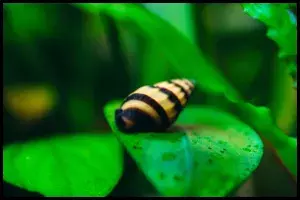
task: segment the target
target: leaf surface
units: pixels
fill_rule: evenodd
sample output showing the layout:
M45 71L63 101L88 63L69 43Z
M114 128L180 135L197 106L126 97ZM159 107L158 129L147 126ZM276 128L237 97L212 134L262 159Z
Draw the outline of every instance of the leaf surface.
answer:
M114 132L118 138L124 145L138 165L158 191L164 196L225 196L249 177L259 164L263 153L263 145L260 139L256 133L246 125L230 115L215 109L207 107L195 106L187 107L180 116L173 128L166 132L162 133L140 133L126 134L119 132L115 125L114 116L114 112L120 105L121 101L115 101L108 104L105 108L105 114Z
M82 197L87 196L91 197L104 196L108 195L112 190L119 180L123 171L123 154L121 146L113 135L109 134L98 134L80 133L82 134L64 136L34 141L22 144L12 144L4 147L3 154L3 179L12 184L31 191L40 193L48 197Z

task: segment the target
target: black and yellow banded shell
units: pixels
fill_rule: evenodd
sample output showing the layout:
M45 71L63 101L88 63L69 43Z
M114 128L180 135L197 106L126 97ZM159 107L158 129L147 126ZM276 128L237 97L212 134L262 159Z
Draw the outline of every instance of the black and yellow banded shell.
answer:
M180 113L185 106L194 88L194 85L192 81L185 79L172 79L174 80L160 82L150 86L151 85L144 86L138 89L129 95L123 102L120 108L116 110L115 115L116 124L120 131L125 132L152 132L163 131L170 127L177 118Z

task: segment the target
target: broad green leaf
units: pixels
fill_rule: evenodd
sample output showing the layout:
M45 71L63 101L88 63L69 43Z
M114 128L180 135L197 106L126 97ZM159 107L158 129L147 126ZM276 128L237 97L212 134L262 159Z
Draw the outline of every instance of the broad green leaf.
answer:
M109 103L105 108L105 114L111 127L120 141L122 142L139 167L145 174L148 179L163 196L184 196L189 186L191 175L190 173L192 165L191 152L188 143L187 137L182 133L152 133L130 134L124 134L119 132L115 124L114 117L115 110L121 105L119 101Z
M108 104L105 108L105 114L113 130L120 140L125 146L148 178L162 195L169 196L225 196L249 177L259 164L263 151L263 145L257 134L247 126L230 115L211 108L201 107L188 107L183 111L174 127L177 132L153 133L147 133L125 134L118 131L114 121L114 112L120 105L119 100Z
M78 4L74 4L74 5L94 14L105 13L113 17L119 25L129 26L134 31L136 31L145 36L146 39L151 43L156 46L157 50L160 50L163 54L167 58L178 74L179 76L196 80L199 87L197 88L209 93L226 95L230 98L236 99L240 96L235 89L228 83L217 69L210 63L206 60L200 51L200 49L174 27L159 17L151 13L144 8L136 4L109 3L105 4L86 4L82 3ZM211 79L214 80L212 85Z
M227 195L245 181L259 165L263 152L263 144L258 135L248 126L241 122L231 115L211 107L199 106L188 106L183 112L177 120L177 124L183 127L187 126L186 131L191 142L194 158L194 164L193 181L191 184L190 195L195 196L217 196L222 197Z
M40 193L48 197L100 197L108 195L113 189L121 177L123 169L123 155L122 149L115 137L111 134L95 133L82 133L80 134L56 137L19 144L13 144L4 147L3 154L3 179L12 184L31 191Z

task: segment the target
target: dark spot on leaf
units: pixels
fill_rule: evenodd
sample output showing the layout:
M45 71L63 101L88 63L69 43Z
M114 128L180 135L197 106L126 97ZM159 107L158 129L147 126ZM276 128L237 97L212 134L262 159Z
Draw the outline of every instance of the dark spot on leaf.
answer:
M142 148L137 146L133 146L134 149L142 149Z
M183 140L181 139L183 138L179 137L173 141L174 143L181 142Z
M176 154L170 152L168 153L164 153L162 156L162 160L165 161L172 161L176 159Z
M138 142L137 144L135 144L133 145L133 149L139 150L143 149L142 148Z
M195 140L192 140L192 144L197 144L197 140L193 139Z
M241 149L248 152L251 152L251 149L250 149L246 147L246 148Z
M213 161L210 157L210 159L208 159L208 163L211 164L213 163Z
M242 173L243 178L244 177L246 177L250 174L246 172Z
M219 152L224 153L225 153L226 149L224 148Z
M173 179L176 181L183 181L183 177L178 175L174 175Z
M208 149L212 150L211 149L213 148L209 146Z
M162 172L160 172L159 175L159 179L162 180L165 178L165 174Z

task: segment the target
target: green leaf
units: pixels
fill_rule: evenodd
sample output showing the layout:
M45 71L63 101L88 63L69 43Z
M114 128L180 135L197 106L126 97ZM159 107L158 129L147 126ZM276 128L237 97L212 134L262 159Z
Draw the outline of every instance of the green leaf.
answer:
M42 6L42 4L22 3L5 3L4 8L7 12L7 17L10 22L10 27L5 24L4 29L6 31L10 30L5 35L5 39L13 40L17 40L32 39L40 35L40 34L47 35L53 34L55 30L56 19L52 17L48 17L47 13L48 14L54 11L52 6L49 3L49 6Z
M239 95L235 89L229 84L215 67L205 59L199 48L185 37L181 32L164 20L136 4L106 3L108 4L92 4L76 3L74 5L79 7L96 15L100 12L108 14L114 18L119 25L128 26L134 31L136 31L144 36L149 42L156 46L157 51L161 52L166 57L177 72L179 76L196 80L198 85L198 89L208 93L226 95L233 99L237 99ZM211 79L214 80L212 85Z
M224 197L246 180L259 165L263 152L263 144L258 135L248 126L229 114L221 111L212 107L198 106L188 106L178 118L177 124L183 127L187 126L186 130L192 145L194 160L194 165L193 180L191 184L190 192L191 196L215 196Z
M146 53L142 56L142 60L143 64L141 76L142 76L142 80L144 85L151 83L159 82L165 79L170 77L171 72L173 72L169 65L168 61L161 52L157 50L157 46L151 43L152 42L147 42L145 46L145 51Z
M189 186L191 175L190 173L192 165L191 154L187 138L183 133L174 133L170 134L166 133L155 133L127 134L120 133L116 126L114 118L114 112L120 105L119 100L108 104L105 108L105 114L111 127L120 141L122 142L139 167L145 174L148 179L163 196L184 196Z
M114 120L114 112L120 105L119 100L108 104L105 108L105 114L111 127L119 139L125 146L138 165L161 194L165 196L225 196L249 177L259 164L263 151L263 145L259 137L253 130L230 115L208 107L187 107L180 116L177 122L173 127L178 132L150 133L123 134L117 130Z
M272 100L270 103L272 114L277 120L285 118L286 119L284 124L278 122L279 127L286 131L296 122L295 112L296 106L293 100L295 97L293 88L297 87L297 66L296 62L297 52L297 20L295 15L288 9L291 5L290 3L243 3L244 11L252 17L259 20L265 24L267 28L267 36L272 40L276 42L279 48L278 61L274 73L274 79ZM274 138L278 136L274 136L270 138L275 141L280 140ZM293 79L293 84L291 81L290 75ZM259 123L263 123L261 121L257 120Z
M284 147L282 148L277 148L276 151L277 154L280 159L284 165L289 171L293 176L297 177L297 151L298 153L297 146L297 140L296 138L288 137L287 141Z
M40 193L48 197L58 197L101 196L105 196L110 193L119 180L123 170L123 153L120 145L114 136L100 133L88 134L90 133L80 133L82 134L55 137L48 139L33 141L22 144L14 144L4 147L3 158L3 179L12 184L31 191Z
M249 103L236 103L232 104L232 108L235 112L239 118L248 124L270 143L277 153L280 159L288 170L294 175L297 176L297 139L289 137L277 127L272 116L269 108L263 107L257 107Z
M297 21L296 17L292 12L288 10L289 4L287 3L243 3L244 11L252 17L261 21L266 25L268 29L267 34L268 37L276 42L279 47L279 58L285 58L291 56L297 56ZM292 74L294 72L295 68L293 67L290 69Z

